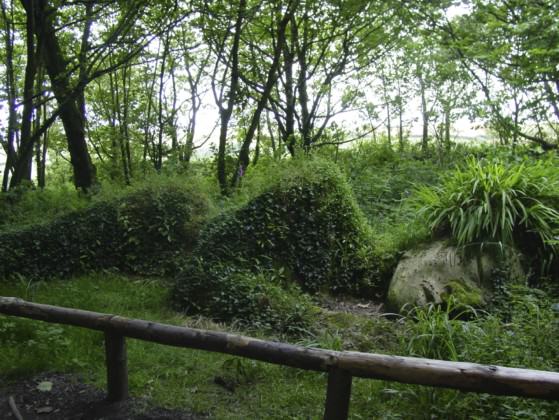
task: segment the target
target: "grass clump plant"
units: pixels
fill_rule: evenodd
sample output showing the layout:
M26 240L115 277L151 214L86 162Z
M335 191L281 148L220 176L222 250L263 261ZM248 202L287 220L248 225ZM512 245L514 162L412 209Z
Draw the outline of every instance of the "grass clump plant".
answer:
M470 158L463 167L457 167L455 171L444 176L439 186L420 186L415 193L415 200L420 214L426 221L431 231L437 236L450 236L460 247L476 245L481 247L497 243L500 247L517 246L523 249L544 249L549 254L556 252L551 242L559 232L559 213L556 207L559 197L559 174L555 168L544 162L529 165L525 163L506 163L500 160L487 161Z
M518 285L506 285L496 297L490 313L457 306L451 300L446 307L434 305L411 309L401 334L401 350L407 355L430 358L551 371L559 370L559 319L552 306L553 300L543 291ZM556 402L537 401L532 399L472 394L449 390L437 390L425 387L410 388L399 385L391 385L392 392L399 397L403 407L415 407L428 417L497 419L506 418L553 418L558 406Z

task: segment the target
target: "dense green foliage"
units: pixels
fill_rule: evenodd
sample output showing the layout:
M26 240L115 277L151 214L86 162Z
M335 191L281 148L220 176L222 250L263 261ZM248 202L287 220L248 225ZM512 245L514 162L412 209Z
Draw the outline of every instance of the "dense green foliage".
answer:
M553 164L540 162L536 163L508 163L504 161L483 161L470 158L464 166L457 169L443 178L439 186L422 186L416 192L416 199L422 215L427 222L432 232L441 235L449 235L461 246L498 244L503 247L515 245L528 249L535 247L544 248L557 235L559 226L559 214L556 207L559 202L559 174Z
M0 195L0 231L8 229L17 226L40 224L73 211L81 209L91 204L91 200L84 196L77 194L74 187L69 184L60 184L55 187L39 190L31 188L21 187L12 190Z
M277 167L275 175L267 175L277 180L266 191L252 199L242 207L219 216L204 228L191 260L178 279L175 294L179 306L191 313L201 313L219 319L236 318L253 321L274 306L275 294L270 285L293 284L308 292L328 291L335 293L362 293L370 295L379 289L376 263L371 249L369 228L353 197L347 182L334 166L322 161L296 161ZM262 280L255 283L254 277Z
M135 1L1 0L0 13L0 294L182 325L238 332L312 347L378 352L559 371L558 294L559 258L559 66L559 4L558 0L370 1L342 0ZM183 407L210 418L321 418L327 376L224 356L128 340L131 391L165 405ZM483 301L468 289L452 279L442 304L410 309L407 318L377 314L401 254L434 236L449 238L467 251L492 246L507 258L519 251L530 283L548 291L511 285L510 259L490 273L494 289L481 310L465 306ZM502 398L354 378L351 409L353 418L556 418L559 404L515 398ZM0 382L42 371L77 371L100 386L105 384L102 336L97 332L0 316Z
M19 277L30 279L43 279L55 277L63 277L93 269L118 268L126 271L148 274L160 274L176 272L177 258L181 257L193 246L201 220L207 211L207 200L193 189L171 182L164 186L155 184L110 200L102 200L42 223L7 228L0 233L0 254L2 258L0 268L0 278Z
M207 201L213 201L213 190L203 191L204 179L161 177L122 195L105 190L97 197L72 198L68 190L32 191L7 196L1 207L8 220L2 228L2 237L27 246L16 267L20 274L0 282L0 293L37 301L203 328L225 330L314 347L427 357L557 371L559 354L557 313L552 308L557 298L538 290L508 285L505 273L486 312L455 306L452 295L445 307L413 308L407 317L394 320L372 314L345 313L325 303L336 298L352 302L345 294L368 295L374 301L381 294L402 250L428 237L430 226L415 215L417 189L441 190L461 170L448 169L472 153L504 168L544 174L547 181L539 183L540 201L551 208L556 208L553 164L522 165L523 157L486 148L457 150L442 163L438 157L424 158L413 149L398 155L385 145L367 144L337 153L339 171L331 161L308 158L276 162L264 159L244 175L240 189L220 201L221 213L207 208ZM131 391L166 406L180 407L219 418L322 416L325 376L215 354L177 349L131 340L128 347ZM382 412L386 418L401 418L417 412L437 418L551 418L559 408L556 403L473 394L355 378L353 384L351 414L357 418L369 418L371 412ZM105 386L102 337L96 332L14 318L0 317L0 372L9 379L49 370L81 373L100 386ZM180 269L176 282L130 277L103 272L63 281L55 280L76 272L111 266L138 273L170 274ZM520 237L513 229L512 239L519 242L526 234L541 245L542 239L522 225L524 232ZM2 240L3 256L16 258ZM178 305L183 313L171 311L170 301ZM41 213L51 220L38 225ZM36 281L43 274L54 281ZM325 297L325 292L338 294L337 298ZM49 253L58 248L59 260ZM20 212L22 224L13 224ZM214 320L227 320L228 324L216 324ZM68 196L67 203L55 199ZM183 186L197 182L196 188Z

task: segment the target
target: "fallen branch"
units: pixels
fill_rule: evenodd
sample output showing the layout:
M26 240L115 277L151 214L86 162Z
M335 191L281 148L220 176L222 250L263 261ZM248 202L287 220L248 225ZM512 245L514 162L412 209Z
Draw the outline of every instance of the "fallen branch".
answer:
M8 401L10 408L13 414L17 420L23 420L23 418L19 410L18 409L13 396L9 396Z

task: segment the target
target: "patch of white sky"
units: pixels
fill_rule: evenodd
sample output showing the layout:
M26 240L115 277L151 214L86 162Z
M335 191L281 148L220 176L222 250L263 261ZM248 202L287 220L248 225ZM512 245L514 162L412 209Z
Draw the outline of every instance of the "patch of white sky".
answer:
M219 115L212 93L208 89L202 97L202 107L197 116L197 133L194 143L199 143L211 133L216 124ZM364 127L370 122L363 107L354 107L332 116L331 122L347 131L348 138L354 136L358 137L360 132L368 128ZM453 122L451 134L455 140L484 139L487 134L485 129L480 121L472 121L467 117L459 117ZM406 134L413 138L421 136L422 128L420 114L420 97L412 97L406 105L404 116ZM360 91L367 101L375 106L377 114L384 115L383 100L378 88L374 88L374 83L369 83ZM348 77L347 81L334 82L332 103L339 103L347 87L355 87L356 81ZM469 9L464 4L458 2L447 10L448 19L467 13ZM218 131L214 130L209 142L199 150L199 154L206 155L211 145L217 142ZM381 118L373 122L374 126L379 126L378 133L386 133L386 121ZM391 123L394 136L398 116L393 114ZM434 128L432 124L429 128L431 135Z

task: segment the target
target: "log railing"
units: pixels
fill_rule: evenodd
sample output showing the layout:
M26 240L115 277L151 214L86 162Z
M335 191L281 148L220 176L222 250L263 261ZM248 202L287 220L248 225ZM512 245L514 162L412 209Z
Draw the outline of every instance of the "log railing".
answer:
M318 349L262 340L226 333L181 327L113 315L27 302L18 298L0 297L0 313L15 316L103 331L105 335L108 401L119 401L128 397L127 361L125 337L133 338L168 345L223 353L296 368L329 373L324 419L346 419L348 415L352 377L368 378L455 389L463 391L554 400L559 400L559 373L488 365L376 354Z

